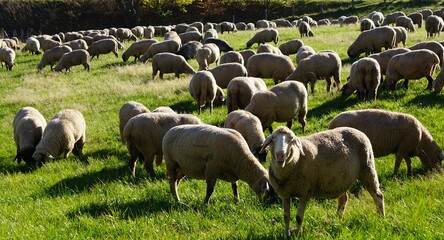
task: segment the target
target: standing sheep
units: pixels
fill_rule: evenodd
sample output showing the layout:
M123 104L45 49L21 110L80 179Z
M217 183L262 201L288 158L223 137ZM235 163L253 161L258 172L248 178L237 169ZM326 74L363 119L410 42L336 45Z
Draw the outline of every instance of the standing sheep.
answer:
M418 156L425 167L429 169L441 168L441 162L444 158L442 151L426 128L413 116L408 114L398 112L394 112L378 109L366 109L364 110L357 110L344 112L338 115L330 122L329 129L340 127L351 127L357 129L366 134L370 141L375 157L382 157L391 154L396 154L396 159L394 169L395 176L403 159L406 161L409 177L412 173L411 164L411 157Z
M444 46L439 43L440 42L432 41L425 41L421 42L416 44L417 45L412 46L408 49L413 50L427 49L435 53L438 57L440 61L440 67L444 62Z
M223 34L225 32L237 32L237 30L235 24L231 22L227 22L225 21L220 23L221 29L221 34Z
M40 61L37 67L38 71L40 71L44 69L46 65L50 65L51 71L53 70L53 65L58 61L59 61L64 54L72 51L72 50L69 46L63 45L61 46L57 46L48 50L44 52Z
M180 201L177 191L177 189L181 179L186 176L196 179L206 179L207 187L204 203L208 204L211 194L212 196L217 179L221 179L231 183L235 200L239 199L237 183L239 179L245 181L261 200L269 191L268 178L268 174L264 167L259 163L251 152L247 144L239 132L231 129L223 129L209 125L184 125L175 127L166 133L162 143L162 149L165 156L165 160L167 168L167 174L169 178L170 189L176 202Z
M421 29L423 20L423 15L421 13L417 12L418 13L413 13L408 15L407 18L408 16L411 20L412 18L413 24L417 24L419 29L420 27Z
M7 71L8 69L10 72L15 64L16 63L14 63L16 55L14 50L8 47L3 47L5 48L0 48L0 63L3 67L3 63L5 63Z
M88 49L88 45L87 45L86 41L85 41L82 39L76 39L78 40L74 40L67 42L66 42L62 45L66 45L72 48L72 50L82 49L86 50Z
M22 52L26 52L27 51L31 52L31 54L35 54L37 55L41 53L40 50L40 43L37 39L33 37L29 37L26 41L26 45L25 46L22 50Z
M214 29L210 29L206 31L203 38L204 40L204 41L209 38L213 38L218 39L218 34L216 30Z
M130 101L122 105L119 111L119 131L120 135L121 143L125 145L127 143L126 142L123 136L123 131L125 126L130 119L135 116L142 113L148 113L151 111L141 103L133 101Z
M310 26L307 22L303 21L299 24L298 28L300 35L301 39L304 36L309 37L309 32L311 31L311 27Z
M444 22L442 18L438 16L434 15L430 15L430 16L426 18L425 25L425 29L427 33L427 38L431 38L437 35L439 36L440 33L444 27Z
M357 91L358 98L361 100L369 100L371 99L376 100L378 87L379 87L381 79L380 67L378 62L375 59L366 57L359 60L353 63L350 70L350 74L349 81L345 83L342 89L342 96L349 97L353 92Z
M174 53L174 54L178 52L180 48L181 44L174 40L166 40L161 42L155 43L153 43L145 53L140 57L139 61L143 63L144 63L149 59L153 58L154 54L165 52Z
M394 56L398 54L407 53L405 52L409 52L412 50L405 48L393 48L395 49L390 49L382 52L370 55L369 57L374 59L379 63L381 74L381 84L382 82L382 76L385 76L390 59Z
M204 44L212 43L216 45L219 48L220 52L227 52L232 51L234 50L232 46L230 46L228 42L222 39L214 38L208 38L204 40Z
M401 41L403 43L403 47L405 47L405 43L407 38L407 30L403 27L393 27L396 33L395 42L395 47L398 47L398 45Z
M356 16L349 16L345 18L344 19L340 24L341 27L345 25L356 24L359 22L359 18Z
M382 24L384 20L384 16L381 12L375 11L373 12L369 15L369 18L374 22L375 26L376 27L380 27Z
M201 112L202 106L203 108L208 101L210 105L210 110L211 116L213 113L213 102L216 97L217 86L216 81L214 77L211 72L207 71L200 71L195 73L190 82L189 87L190 95L196 100L198 107L199 115Z
M57 46L60 46L61 44L61 42L50 39L44 39L42 42L41 47L44 52Z
M252 97L255 93L261 90L267 90L267 87L265 83L261 78L249 77L237 77L232 79L229 83L227 87L227 108L229 113L235 110L241 109L245 109L245 107L249 104Z
M389 27L379 27L374 29L368 30L361 32L357 38L349 47L347 51L348 56L352 59L356 59L361 53L365 52L366 56L372 53L379 53L383 47L386 49L390 49L394 47L396 39L396 34L395 30Z
M227 88L228 85L231 80L236 77L246 77L247 75L247 70L242 64L238 63L225 63L213 68L207 71L211 72L215 79L217 85L223 89Z
M189 31L191 32L187 32L179 34L180 40L181 38L181 43L183 44L187 43L191 41L201 41L202 39L202 34L197 31Z
M406 16L405 13L401 12L402 11L396 11L398 12L394 12L386 15L382 24L384 26L393 24L394 25L395 25L396 19L401 16Z
M132 56L133 56L135 61L136 61L146 52L147 52L151 45L155 43L158 43L158 41L154 39L145 39L147 40L143 40L132 43L128 48L128 49L123 52L122 56L122 60L125 62Z
M374 23L371 19L366 18L364 19L360 22L360 31L362 32L366 30L374 29L375 28L375 24Z
M275 46L278 43L279 39L279 34L278 30L274 29L264 29L255 33L255 34L251 39L247 41L246 46L248 48L250 48L253 44L257 43L258 47L261 43L262 44L269 42L274 42Z
M193 59L194 59L197 53L197 50L203 46L202 43L201 43L197 41L191 41L183 45L182 46L179 50L177 54L183 56L186 60Z
M76 156L83 160L83 156L82 152L86 137L85 133L86 129L86 124L83 115L78 111L74 109L65 109L56 114L48 123L46 127L41 140L37 146L33 156L37 163L40 164L44 163L48 160L51 160L62 155L65 159L71 151Z
M117 54L118 49L118 45L116 41L112 39L102 39L91 44L87 50L91 57L91 61L96 55L98 60L100 54L107 54L111 52L117 57L118 57L118 52Z
M253 50L249 49L245 49L247 50L242 50L238 52L242 55L243 58L244 66L247 67L247 64L250 57L256 54Z
M54 69L57 73L62 71L62 69L66 69L65 72L69 71L72 66L79 65L83 65L85 69L89 71L90 69L90 57L89 53L85 50L81 49L77 49L70 52L66 53L62 56Z
M276 85L268 90L259 91L254 94L249 104L245 109L245 110L250 112L259 118L265 131L267 128L272 133L272 122L286 122L289 129L292 125L293 119L297 117L303 131L305 131L307 108L307 91L302 83L295 81L286 81Z
M405 28L409 30L411 32L415 32L415 28L412 19L406 16L399 16L396 20L395 22L396 26L400 26Z
M38 110L32 107L24 107L19 110L16 114L13 121L14 140L17 148L15 160L16 159L20 165L22 159L28 165L34 163L33 155L36 147L42 138L43 133L45 128L47 124L45 119Z
M159 53L154 56L152 62L152 75L154 80L159 70L159 75L162 80L164 73L175 73L177 79L178 77L179 79L180 73L190 74L194 74L195 70L188 64L184 57L171 53Z
M196 56L196 60L199 66L199 70L206 70L210 67L207 67L212 63L216 63L217 66L220 56L220 52L219 47L215 44L211 43L207 43L197 50Z
M279 47L280 50L283 55L287 55L288 56L292 54L296 54L298 52L299 48L303 46L304 44L302 40L294 39L296 40L291 40L281 44Z
M278 55L270 53L260 53L262 54L257 54L253 56L248 60L247 67L248 72L249 76L254 77L268 78L272 78L275 84L283 81L293 72L295 68L292 61L288 56L282 55Z
M347 192L358 180L362 183L373 199L380 215L385 217L384 198L379 186L378 178L374 163L374 158L371 144L368 138L361 132L352 128L340 128L321 132L305 137L298 137L289 129L285 127L279 127L264 141L264 149L270 146L271 160L269 171L270 183L283 201L285 230L286 235L290 237L290 202L292 197L297 197L299 201L296 217L297 231L301 231L305 208L311 198L324 198L329 199L338 198L337 215L342 216L349 198Z
M234 51L231 51L227 52L220 57L220 64L229 63L239 63L243 65L244 65L244 61L243 56L238 52Z

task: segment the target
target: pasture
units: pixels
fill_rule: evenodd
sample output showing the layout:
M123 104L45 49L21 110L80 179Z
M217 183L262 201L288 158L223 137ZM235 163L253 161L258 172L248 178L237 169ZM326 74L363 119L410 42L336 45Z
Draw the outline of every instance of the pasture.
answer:
M191 75L183 75L177 80L173 74L166 74L163 79L151 80L151 63L135 64L132 59L125 63L120 59L109 53L91 61L91 72L84 71L82 66L73 67L68 74L50 72L48 66L42 73L38 73L36 67L41 57L17 51L16 65L10 73L0 68L0 144L0 239L183 239L223 239L227 238L272 239L284 237L283 211L281 202L261 203L245 182L239 182L240 201L235 203L229 182L218 181L209 205L202 205L206 187L205 180L183 180L178 190L183 204L175 204L165 174L165 163L155 169L156 177L151 180L139 162L134 179L131 175L128 166L129 154L120 141L118 129L118 114L120 106L130 100L141 102L151 110L161 106L169 106L178 112L197 114L197 106L187 90ZM328 239L332 238L353 239L444 239L443 185L444 174L425 172L418 158L413 158L413 177L407 177L406 164L402 163L398 175L393 175L394 155L376 159L376 168L385 198L386 218L380 218L369 194L358 184L354 187L343 218L336 217L337 200L311 200L306 210L301 237L309 239ZM32 106L38 109L48 121L61 109L74 108L82 112L87 124L87 139L84 152L90 163L85 165L73 156L45 164L41 168L30 169L13 161L16 151L13 136L12 122L16 112L23 106ZM306 132L302 134L300 125L296 122L292 128L296 135L308 135L326 129L331 119L341 112L353 109L377 108L409 113L415 116L426 126L440 146L444 146L443 126L444 122L444 93L436 95L425 90L427 82L424 78L418 81L411 81L407 91L400 84L396 91L380 90L377 101L359 102L355 95L343 100L338 92L325 93L325 80L317 80L315 95L309 94ZM343 61L341 84L345 83L351 63L346 53L348 47L359 34L359 25L343 27L335 26L314 28L315 37L301 39L316 50L335 50ZM255 33L251 31L219 35L237 50L244 50L246 41ZM198 116L207 124L222 126L227 110L224 106L216 108L212 116L207 108ZM407 47L426 40L426 32L423 28L408 34ZM292 29L280 29L280 43L299 37L298 30ZM292 202L290 225L295 225L297 201ZM192 67L197 70L196 60L188 60ZM265 79L269 87L273 85L272 79ZM433 39L443 41L444 35ZM284 124L274 123L273 128ZM131 43L124 43L126 49Z

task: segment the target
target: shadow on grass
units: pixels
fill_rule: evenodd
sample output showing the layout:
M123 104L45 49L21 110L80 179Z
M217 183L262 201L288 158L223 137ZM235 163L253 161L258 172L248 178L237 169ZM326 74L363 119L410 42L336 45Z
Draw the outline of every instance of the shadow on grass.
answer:
M31 173L37 169L38 167L35 165L27 165L22 162L23 163L18 164L17 161L14 160L14 157L10 157L6 158L0 158L0 161L6 163L4 162L8 162L9 163L3 164L0 168L0 173L3 174L10 174L21 173L25 174L27 173Z
M172 109L178 113L190 113L194 111L198 110L198 108L196 102L191 100L184 100L186 101L181 101L177 102L170 106Z
M340 110L344 110L349 106L353 105L359 102L359 100L357 99L355 94L347 98L340 96L333 99L329 101L327 101L316 107L307 112L307 118L316 118L316 119L321 117L324 116L330 112L334 112Z
M112 68L125 66L129 65L134 64L133 61L128 61L126 62L120 61L118 62L108 63L101 66L100 67L100 68L107 69ZM118 59L121 60L122 60L120 56ZM95 59L96 61L98 60L96 59Z
M444 107L444 95L441 94L437 94L431 93L429 94L419 95L414 98L408 102L407 103L408 105L427 106L435 106Z

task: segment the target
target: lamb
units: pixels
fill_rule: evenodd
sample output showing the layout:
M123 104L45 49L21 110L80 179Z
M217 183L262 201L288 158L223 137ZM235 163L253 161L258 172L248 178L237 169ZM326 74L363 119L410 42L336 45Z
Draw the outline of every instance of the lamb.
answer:
M366 57L367 58L362 58L352 64L350 71L350 77L348 81L341 90L342 92L342 96L349 97L353 92L357 91L358 98L361 100L368 100L372 99L376 100L378 87L379 87L381 79L381 72L379 64L376 60L372 58Z
M382 78L383 74L385 76L390 59L394 56L398 54L407 53L405 52L409 52L412 50L405 48L393 48L395 49L390 49L382 52L370 55L369 57L374 59L379 63L381 74L381 81L382 83Z
M414 116L404 113L394 112L378 109L367 109L363 110L359 110L343 112L338 115L330 122L329 127L331 129L339 127L351 127L359 130L367 135L371 143L375 157L382 157L391 154L396 154L396 159L394 169L395 176L403 159L406 161L409 177L412 173L411 162L411 157L418 156L425 167L429 169L437 169L441 168L441 162L444 158L441 148L437 144L429 132Z
M406 16L405 13L404 13L400 11L396 11L398 12L394 12L386 15L384 20L382 24L384 26L393 24L394 25L396 21L397 18L401 16Z
M22 52L26 52L27 51L31 52L31 54L35 54L37 55L41 53L40 50L40 42L34 37L30 37L26 40L26 44L25 46L22 50Z
M62 69L66 69L65 72L67 72L72 66L79 65L83 65L85 69L89 71L90 69L90 57L89 53L85 50L81 49L77 49L70 52L66 53L62 56L54 69L57 73L62 71Z
M197 50L203 46L202 43L201 43L197 41L190 41L182 46L178 52L177 54L182 56L187 60L195 58L196 54L197 54Z
M438 57L440 61L440 67L444 62L444 58L443 60L444 54L444 47L439 42L433 41L425 41L418 43L408 49L412 50L426 49L430 50L435 53Z
M190 74L194 74L195 70L188 64L184 57L171 53L164 52L166 53L159 53L154 56L152 62L152 75L154 80L159 70L159 75L162 80L164 73L175 73L177 79L181 73Z
M232 187L235 200L239 199L237 184L237 180L245 181L261 200L269 191L268 178L268 174L264 167L259 163L251 152L246 142L241 135L236 130L219 128L211 125L185 125L172 128L166 133L162 143L162 148L165 158L171 191L176 202L180 201L177 191L180 180L185 176L197 179L206 179L207 187L204 203L207 205L214 189L214 186L218 178L227 181L231 182Z
M438 16L434 15L430 15L430 16L426 18L425 25L425 29L427 33L427 38L431 38L437 35L439 36L439 34L442 30L444 27L444 23L443 19Z
M405 28L409 30L411 32L415 32L415 28L412 19L406 16L399 16L396 20L395 22L396 26L400 26Z
M297 117L303 131L305 131L307 109L307 91L303 84L299 82L290 80L278 84L268 90L259 91L254 94L245 110L250 112L259 118L265 131L267 128L272 133L272 122L287 122L287 127L291 128L293 119Z
M66 53L71 52L72 50L69 46L63 45L59 46L57 46L48 50L44 52L40 61L37 67L38 71L42 71L45 67L45 66L50 65L51 71L53 70L53 65L60 60L62 56Z
M228 113L238 109L244 109L249 104L252 97L255 93L261 90L267 90L267 87L265 83L261 78L249 77L236 77L231 80L228 84L227 89L227 104L226 102Z
M326 91L329 92L331 85L331 77L333 77L336 87L339 92L340 88L340 78L342 65L341 60L336 52L332 51L322 51L304 59L300 61L297 67L292 74L287 77L287 80L296 80L303 83L307 88L307 84L310 83L312 95L314 92L314 86L317 79L326 79L327 83L326 87Z
M207 67L212 63L216 63L217 66L220 56L220 51L217 45L212 43L207 43L197 50L196 56L196 60L199 66L199 70L206 70L210 67Z
M303 21L299 24L298 28L300 35L301 39L304 36L308 37L310 35L308 35L311 30L311 28L309 24L307 22Z
M302 40L294 39L296 40L291 40L281 44L279 47L280 50L283 55L287 55L288 56L292 54L296 54L301 46L305 45L304 44Z
M248 72L249 76L254 77L268 78L272 78L275 84L279 84L279 81L283 81L293 72L295 68L292 61L288 56L282 55L278 55L270 53L260 53L262 54L257 54L253 56L248 60L247 67Z
M43 133L43 137L36 147L33 157L39 165L62 155L66 158L71 151L76 156L83 160L85 160L82 152L86 138L85 132L86 130L86 124L82 113L74 109L66 109L57 113L48 123Z
M404 83L404 87L408 90L408 83L410 79L419 79L423 77L426 77L428 81L427 90L431 90L433 80L432 76L437 65L439 65L440 61L437 55L433 52L429 50L425 49L415 50L401 54L396 55L392 57L387 68L386 77L386 82L389 88L393 90L395 89L396 83L399 79L405 79ZM416 61L421 58L420 62Z
M45 119L38 110L32 107L24 107L19 110L16 114L13 121L14 140L17 148L17 151L15 159L20 164L23 159L27 165L29 165L35 162L32 156L34 154L35 148L42 138L43 133L45 128L47 124Z
M220 57L220 64L229 63L239 63L243 65L244 65L244 59L242 55L238 52L232 51L228 51L230 52L227 52Z
M267 152L265 151L259 153L263 145L265 138L260 120L254 115L249 112L242 110L236 110L229 113L226 118L224 122L224 128L228 128L233 129L239 132L244 138L249 146L250 151L258 158L261 163L266 161Z
M341 27L345 25L356 24L359 22L359 18L356 16L349 16L345 18L344 19L340 24Z
M360 22L360 31L362 32L366 30L374 29L375 28L375 24L374 23L371 19L366 18L364 19Z
M122 60L125 62L132 56L133 56L135 61L139 60L140 56L141 56L146 52L147 52L151 45L155 43L158 43L158 41L154 39L145 39L147 40L143 40L132 43L128 48L128 49L123 52L122 56Z
M119 111L119 130L121 142L124 146L126 143L125 139L123 136L123 131L125 126L130 119L135 116L142 113L148 113L151 111L141 103L133 101L130 101L122 105Z
M365 134L353 128L338 128L317 133L304 137L298 137L289 129L285 127L279 127L265 140L263 149L270 146L271 160L269 171L270 183L283 201L285 232L288 237L291 233L289 225L290 221L290 201L292 197L297 197L299 201L296 218L297 226L296 230L300 233L306 206L311 198L338 198L337 214L342 217L348 198L347 191L359 180L372 197L379 213L383 217L385 216L384 197L380 189L377 173L375 168L374 159L371 143Z
M197 31L190 31L188 32L187 32L179 34L179 36L181 40L182 44L189 43L187 42L194 41L201 41L202 39L202 34Z
M186 124L202 124L199 118L190 114L162 113L141 113L131 118L124 127L123 134L130 156L129 167L134 178L135 176L135 170L137 159L143 160L145 169L150 176L154 179L155 175L153 165L154 158L156 155L156 165L159 167L162 162L163 155L162 148L162 139L168 130L176 126Z
M218 34L216 30L214 29L210 29L206 31L203 38L204 40L204 41L209 38L213 38L218 39Z
M413 13L408 15L407 17L408 17L412 20L413 24L417 24L419 29L420 27L421 29L423 20L423 15L421 13L417 12L418 13Z
M87 50L91 57L91 61L96 55L98 60L100 54L106 54L112 52L117 58L118 56L118 46L116 41L112 39L102 39L91 44Z
M216 45L217 45L218 49L219 47L220 52L227 52L232 51L234 50L232 46L230 46L228 42L222 39L212 38L208 38L204 40L204 44L212 43Z
M51 39L44 39L42 42L41 47L44 52L57 46L60 46L61 44L62 43Z
M379 27L377 28L361 32L357 38L349 47L347 53L350 59L356 59L361 53L365 52L366 56L372 53L379 53L383 47L387 50L392 48L395 46L396 34L395 30L389 27Z
M403 47L405 47L405 43L407 38L407 30L403 27L393 27L396 33L395 42L395 47L398 47L398 45L401 41L403 43Z
M247 69L242 64L238 63L225 63L213 68L207 71L211 72L215 79L217 85L222 88L227 88L228 85L231 80L236 77L246 77L247 75Z
M282 55L282 53L279 48L273 46L269 44L265 43L265 44L260 45L257 50L257 53L272 53L278 55Z
M155 54L165 52L174 53L174 54L178 52L180 48L180 44L177 41L173 40L168 40L160 42L156 43L153 43L145 53L140 57L139 61L143 63L145 63L147 60L152 58Z
M369 16L370 19L374 22L375 26L376 27L380 27L382 24L384 20L384 17L382 13L377 11L373 11L375 12L372 12Z
M14 63L16 55L14 50L8 47L3 47L5 48L0 48L0 63L3 67L3 63L5 63L7 71L8 69L10 72L15 64L16 63Z
M206 102L210 102L210 110L211 116L213 113L213 102L216 97L217 86L216 81L214 77L211 72L207 71L200 71L195 73L190 82L189 87L190 95L196 100L198 107L199 114L201 113L201 109L205 106Z
M274 44L277 44L279 41L279 34L278 30L274 29L264 29L255 33L255 34L251 39L247 41L246 46L248 48L250 48L253 44L257 43L258 47L261 43L262 44L269 42L274 42Z
M304 45L299 48L296 54L296 63L299 64L301 60L302 60L310 56L315 54L315 50L311 47L307 45Z
M247 67L247 64L250 57L256 54L253 50L247 49L246 50L242 50L238 52L242 55L243 58L244 66Z

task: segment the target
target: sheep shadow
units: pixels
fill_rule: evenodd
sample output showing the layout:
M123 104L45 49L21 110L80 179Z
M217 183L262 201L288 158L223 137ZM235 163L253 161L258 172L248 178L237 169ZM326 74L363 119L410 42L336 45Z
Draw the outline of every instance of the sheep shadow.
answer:
M407 105L426 106L432 107L435 106L444 107L444 96L441 94L437 94L432 93L428 94L418 95L416 97L406 103Z
M98 68L104 69L108 69L112 68L125 66L133 64L133 62L126 62L120 61L122 62L118 62L108 63L101 66ZM93 60L92 62L94 62Z
M307 118L313 118L317 119L323 116L327 115L331 112L334 112L339 110L344 111L348 106L353 105L359 102L359 100L355 97L351 96L347 98L340 96L339 96L323 103L320 105L309 110L307 114Z
M172 105L170 106L175 112L180 113L192 113L193 111L197 111L198 109L197 105L195 101L190 99L191 100L188 100L176 102Z
M101 148L101 149L85 154L85 156L89 158L102 159L106 159L107 157L114 156L118 159L122 161L127 161L129 158L127 151L120 150L116 148Z
M3 164L0 168L0 173L3 174L15 174L19 173L26 174L31 173L38 169L37 165L35 164L30 164L30 165L22 163L18 164L14 159L14 157L2 157L1 159L0 157L0 161L4 163L8 161L12 162L10 163Z

